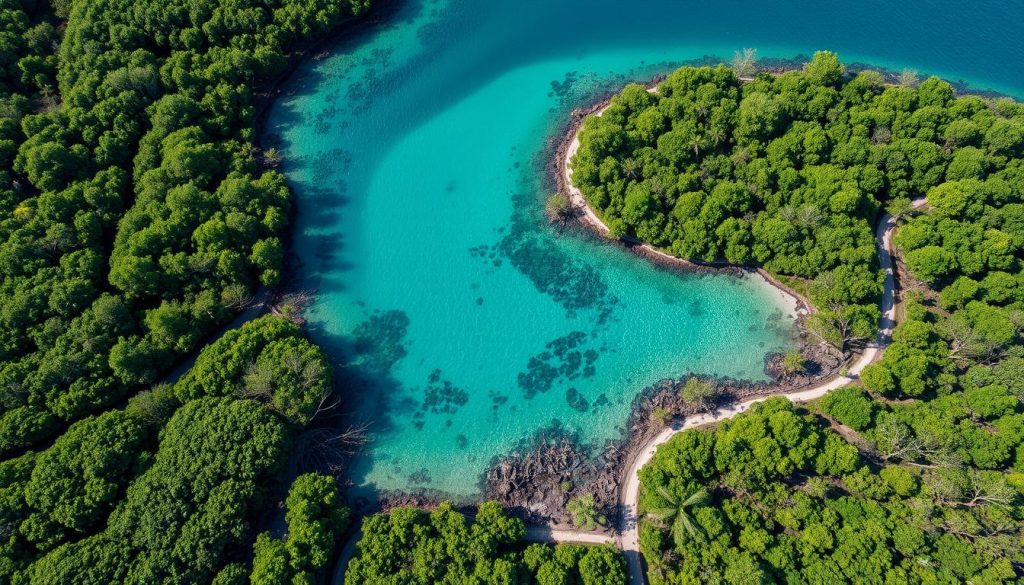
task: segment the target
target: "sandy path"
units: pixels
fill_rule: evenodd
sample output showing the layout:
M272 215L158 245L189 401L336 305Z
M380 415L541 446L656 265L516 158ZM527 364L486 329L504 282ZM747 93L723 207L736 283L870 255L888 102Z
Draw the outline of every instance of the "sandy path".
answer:
M751 405L775 396L782 396L795 403L803 402L819 398L831 391L854 382L863 368L878 358L891 339L892 329L895 324L895 279L891 253L891 236L896 223L886 213L880 220L876 233L876 241L879 249L880 267L885 273L883 297L881 302L882 316L877 340L867 348L850 368L848 376L840 376L813 388L770 396L763 396L726 406L714 412L694 416L676 422L657 435L638 451L627 473L625 483L620 490L619 545L627 560L630 582L638 585L646 582L638 541L638 500L640 485L638 473L653 457L658 447L666 442L677 433L690 429L712 424L728 419L747 410ZM592 534L568 531L549 531L551 542L572 542ZM925 203L922 199L914 202L915 207Z
M581 121L564 153L561 168L570 205L582 213L581 222L591 228L599 235L610 238L609 229L589 205L582 193L572 182L572 172L570 162L581 146L579 137L583 125ZM784 307L791 313L806 313L814 310L808 299L774 278L765 270L759 269L745 269L763 279L777 291ZM696 267L697 264L667 253L651 245L629 238L623 238L647 254L671 264ZM611 106L609 104L589 115L600 116ZM657 85L646 89L652 94L657 92Z
M638 541L637 510L639 490L639 470L650 461L659 446L681 431L714 423L730 418L748 409L753 404L771 397L763 396L725 407L715 412L692 417L668 427L639 450L627 474L625 483L620 492L619 542L629 565L630 581L635 584L645 583L645 579ZM878 338L870 344L850 368L848 376L840 376L813 388L779 395L793 402L803 402L815 399L855 381L863 368L878 358L890 341L895 322L895 277L892 256L891 238L896 224L889 214L883 214L876 229L876 243L878 250L880 267L885 274ZM581 191L571 183L572 171L569 163L580 147L579 134L582 128L582 123L565 152L562 164L568 194L571 204L582 211L584 221L606 237L609 230L588 204ZM640 244L651 254L677 260L673 257L647 244ZM925 204L925 198L913 200L913 207L918 208ZM594 114L600 116L607 107Z
M590 532L570 530L554 529L541 525L531 524L527 526L527 532L524 540L528 542L550 542L584 544L615 544L616 539L613 535Z
M895 286L895 268L893 263L891 238L896 226L890 214L883 214L876 229L876 244L878 248L880 268L885 274L878 336L849 368L848 375L836 377L813 388L787 393L762 396L725 406L713 412L694 416L675 422L653 438L637 452L627 473L625 484L620 488L618 528L618 538L592 532L557 529L539 525L528 525L526 540L532 542L603 544L616 541L626 558L630 582L636 585L645 584L646 580L638 540L638 500L640 485L638 473L653 457L658 447L679 432L723 421L746 411L751 405L776 396L782 396L795 403L805 402L819 398L831 391L845 386L855 381L864 367L879 358L890 341L896 321ZM332 577L332 585L342 585L344 581L344 570L353 553L360 534L358 530L345 544L337 562ZM913 201L913 207L918 208L927 203L923 197ZM583 201L585 212L593 213ZM565 159L571 158L571 149Z
M592 532L556 529L539 525L528 525L526 540L532 542L599 544L616 542L626 558L630 583L641 585L647 582L638 543L638 500L640 485L638 473L653 457L658 447L679 432L723 421L744 412L752 405L776 396L782 396L795 403L805 402L819 398L831 391L845 386L857 380L862 369L879 358L890 341L896 323L895 280L891 239L896 223L887 212L880 218L875 235L880 267L885 274L878 336L850 367L846 376L839 376L812 388L793 392L762 396L725 406L713 412L694 416L673 423L637 451L627 473L624 485L620 488L618 528L618 538ZM565 153L562 165L570 202L584 213L584 221L607 237L608 229L587 203L581 192L571 182L572 171L568 164L580 147L578 128ZM353 554L361 532L357 531L344 545L334 568L331 581L333 585L343 585L345 568ZM640 244L649 253L676 262L686 262L646 244ZM926 202L923 197L912 202L914 208L922 207ZM607 107L593 114L601 115ZM780 285L776 285L784 293L788 292ZM767 275L761 274L768 281L773 282ZM799 297L794 303L806 301Z

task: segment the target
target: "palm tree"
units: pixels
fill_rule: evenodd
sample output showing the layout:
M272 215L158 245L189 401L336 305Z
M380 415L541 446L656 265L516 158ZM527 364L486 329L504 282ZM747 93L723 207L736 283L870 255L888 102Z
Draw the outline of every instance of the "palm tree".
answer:
M677 498L663 486L659 486L657 491L666 506L653 509L648 512L647 516L663 526L668 527L677 547L681 548L687 538L691 538L703 540L706 536L703 530L693 517L692 512L695 507L706 504L710 498L708 490L701 488L686 498L681 500Z
M627 158L622 161L621 166L623 172L628 178L636 179L642 167L642 166L639 160L632 158Z
M699 153L701 148L703 148L705 141L704 137L698 133L694 133L688 140L688 146L693 150L695 158L699 158Z
M727 135L724 129L717 125L712 125L708 128L707 137L711 147L717 147L723 144L727 140Z
M599 512L595 498L593 494L588 493L574 497L567 502L566 508L572 517L573 524L584 530L594 530L597 525L604 525L607 519Z

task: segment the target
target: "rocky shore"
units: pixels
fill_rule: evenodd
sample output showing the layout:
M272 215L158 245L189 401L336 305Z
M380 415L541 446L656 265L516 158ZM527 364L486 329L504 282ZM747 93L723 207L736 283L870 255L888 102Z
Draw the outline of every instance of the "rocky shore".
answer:
M799 347L806 366L800 372L786 373L782 354L767 356L764 367L771 380L757 383L720 378L700 378L711 386L713 398L699 403L686 400L680 391L691 376L660 381L638 394L620 439L601 445L582 445L574 437L558 429L544 429L505 457L495 460L480 482L484 499L497 501L530 523L546 525L554 530L574 528L566 504L579 495L593 495L599 512L609 521L594 532L612 535L621 508L620 493L625 486L627 473L645 447L676 423L703 413L730 415L742 404L767 396L803 394L814 397L849 382L847 367L853 375L878 356L885 343L885 330L881 331L878 343L864 348L863 354L843 355L829 345L813 339L802 324L814 308L806 299L762 270L715 262L705 263L682 260L638 242L608 239L602 223L587 220L587 208L576 205L568 216L558 218L565 225L614 242L666 268L683 272L721 272L744 277L756 273L791 298L796 299L799 314L796 327L800 337ZM569 185L566 167L569 150L585 117L606 107L612 93L589 108L574 111L565 130L548 145L546 161L553 181L564 193ZM377 512L406 504L429 508L450 497L425 490L415 494L380 494L372 509ZM882 238L888 221L884 216L878 228L878 246L888 245ZM779 67L769 71L778 74L792 67Z
M585 118L606 108L613 94L608 94L590 107L573 111L558 142L549 146L549 174L561 194L567 194L570 205L567 213L552 219L610 241L667 269L683 272L716 272L741 277L759 276L793 300L798 317L796 327L799 337L799 350L806 363L801 372L785 373L782 354L769 355L765 362L765 371L771 379L766 382L750 382L723 378L701 377L712 389L712 399L699 404L686 400L680 391L690 376L663 380L640 393L635 400L621 439L602 446L580 445L571 437L540 432L530 442L494 463L484 477L484 498L498 502L529 522L549 525L554 528L572 527L572 520L566 509L567 503L576 496L593 495L600 514L610 519L603 531L610 532L617 513L619 493L628 466L638 451L663 429L669 420L715 410L720 406L758 397L798 391L839 375L849 360L829 345L813 340L804 326L805 317L815 309L806 298L758 268L737 266L722 262L695 262L674 257L636 240L609 238L607 229L571 184L568 162L578 146L578 134ZM664 78L663 74L649 81L647 86L653 88Z
M528 522L548 525L555 529L572 527L572 519L565 506L574 496L593 495L600 513L610 520L602 530L610 534L617 513L619 492L628 466L640 449L665 428L668 421L704 412L712 412L721 406L740 402L755 397L787 393L811 387L839 374L848 362L837 350L824 343L808 343L805 336L801 351L805 361L804 371L786 374L782 364L783 355L775 354L766 358L765 370L772 380L764 382L749 382L723 378L698 377L710 385L712 397L702 404L685 399L681 391L689 377L664 380L646 389L636 398L622 438L600 447L580 445L570 436L542 432L526 445L496 462L487 472L484 481L484 499L498 501Z

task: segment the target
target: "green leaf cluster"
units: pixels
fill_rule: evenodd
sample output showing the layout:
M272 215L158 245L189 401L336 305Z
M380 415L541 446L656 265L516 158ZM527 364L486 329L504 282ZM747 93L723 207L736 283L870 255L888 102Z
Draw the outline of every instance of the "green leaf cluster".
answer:
M319 349L304 338L297 327L282 317L267 316L248 323L204 349L193 368L175 386L157 386L132 398L125 408L87 417L73 424L49 448L0 463L0 522L5 529L0 544L1 583L109 582L198 582L229 578L238 563L248 572L245 551L255 539L253 525L263 514L284 469L295 433L308 421L331 386L330 370ZM274 571L284 571L294 583L312 582L328 561L349 517L332 478L310 474L297 477L286 500L288 535L282 542L264 534L257 539L253 578L277 583ZM248 390L246 378L263 355L282 360L273 391L263 394ZM309 387L297 383L289 356L310 356L317 369L305 371ZM278 350L282 345L299 353Z
M292 484L286 502L287 512L286 516L287 536L283 540L274 538L268 532L258 535L254 548L253 570L250 581L254 584L276 585L281 583L314 584L319 570L325 567L332 559L336 543L348 524L349 510L343 506L335 480L325 475L312 473L299 476Z
M183 401L209 396L233 395L250 397L264 401L285 418L301 427L309 423L320 408L328 403L332 389L331 368L322 350L307 339L298 327L283 317L265 316L231 330L201 351L194 365L175 386L176 396Z
M958 467L928 468L872 462L814 416L798 412L788 401L775 397L709 430L688 430L673 437L640 472L640 540L651 583L826 583L859 582L895 583L1016 582L1015 565L1024 560L1021 531L1024 520L1024 495L1020 481L999 472ZM831 405L852 420L860 420L863 397L849 391Z
M1024 107L1010 102L992 102L974 96L956 97L950 84L932 77L915 88L887 86L879 73L868 71L849 77L834 53L818 52L804 70L772 75L764 73L743 84L727 67L685 67L673 72L651 92L633 84L614 97L603 114L587 117L580 135L580 148L572 160L573 181L615 235L640 240L687 259L762 267L773 273L811 280L810 297L818 310L807 323L824 339L843 349L874 338L881 287L872 228L884 204L895 208L919 195L938 200L957 217L941 225L924 225L912 237L914 250L907 253L907 264L926 281L956 279L964 262L969 276L986 267L1016 275L1013 215L1021 189L1019 156L1024 148ZM1009 206L967 229L960 214L969 199L976 208ZM977 293L965 285L949 295L951 304ZM992 284L996 296L1007 294L1008 279Z

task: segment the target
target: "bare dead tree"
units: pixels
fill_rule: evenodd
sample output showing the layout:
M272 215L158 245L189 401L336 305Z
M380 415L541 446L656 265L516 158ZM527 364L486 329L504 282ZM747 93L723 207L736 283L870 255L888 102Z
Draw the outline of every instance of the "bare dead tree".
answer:
M962 365L972 361L989 364L998 360L1003 353L1001 344L994 340L987 338L961 318L954 317L940 321L938 325L939 329L949 340L949 347L948 358Z
M324 385L319 397L317 405L311 418L313 420L326 413L334 410L342 403L339 395L335 393L330 385Z
M986 474L974 469L966 469L959 473L931 472L926 479L934 498L939 504L950 507L973 508L984 506L1008 507L1014 502L1015 491L998 473Z
M942 466L948 467L958 463L952 453L927 436L923 437L916 435L907 425L891 419L887 419L876 428L876 443L878 455L883 462L900 461L917 466L928 467ZM921 464L920 461L933 461L934 465Z
M736 51L732 60L731 65L739 79L751 79L757 72L757 51L753 48L745 48L741 51Z
M221 295L223 305L227 308L233 310L242 311L254 305L254 297L250 292L248 287L242 284L232 284L224 288Z
M325 471L336 476L343 475L348 462L352 456L359 452L370 440L368 423L363 422L342 430L321 427L307 430L297 438L296 447L299 458L299 464L303 469Z
M983 528L976 532L972 532L947 520L943 522L941 527L944 532L962 537L969 540L974 540L979 538L996 536L1002 534L1015 534L1019 529L1013 524L1002 524L993 528Z
M871 142L875 145L888 144L892 138L892 132L887 126L877 126L872 133Z
M916 87L919 82L919 76L917 71L913 69L905 69L900 72L898 80L900 85L904 87L911 88Z
M276 148L268 148L262 152L262 162L265 167L270 168L275 168L279 167L282 161L282 158L279 152Z
M304 313L312 301L312 295L308 292L302 291L287 293L281 296L275 301L271 307L271 312L284 317L290 320L297 325L301 325L305 324Z
M213 271L216 265L217 259L215 256L208 254L193 254L188 259L189 270L196 273L203 274L207 274Z
M809 228L817 227L824 222L825 216L817 206L813 204L806 204L798 208L796 216L796 223L802 227Z
M13 379L0 386L0 405L7 409L12 409L25 403L29 394L29 390L22 381Z

